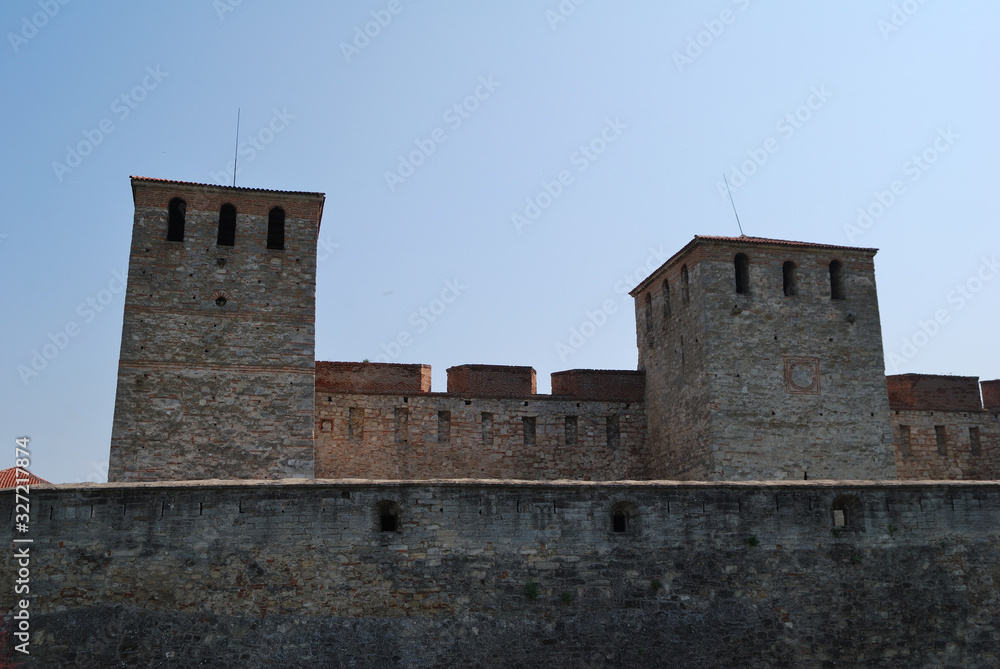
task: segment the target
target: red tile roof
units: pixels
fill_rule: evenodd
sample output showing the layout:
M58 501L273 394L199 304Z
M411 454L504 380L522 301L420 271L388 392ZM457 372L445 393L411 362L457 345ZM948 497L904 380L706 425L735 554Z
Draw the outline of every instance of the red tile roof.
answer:
M23 485L23 475L18 473L24 471L17 468L9 468L4 470L0 471L0 488L8 488L16 486L19 476L22 476L21 481ZM32 484L49 483L49 482L34 475L28 472L28 484Z
M230 189L259 192L283 193L288 194L312 195L326 197L323 193L300 191L292 191L243 187L235 187L216 184L210 184L155 178L135 176L131 176L130 180L135 181L176 184L187 186L209 187Z
M875 251L878 249L861 249L861 247L855 247L817 243L746 236L733 237L726 236L695 235L694 240L701 240L735 242L800 247L811 247L841 249L854 249Z

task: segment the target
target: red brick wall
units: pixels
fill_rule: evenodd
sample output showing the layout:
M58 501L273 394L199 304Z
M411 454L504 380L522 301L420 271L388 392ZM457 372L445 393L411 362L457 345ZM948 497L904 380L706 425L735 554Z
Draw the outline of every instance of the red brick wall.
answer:
M991 409L995 410L1000 409L1000 379L996 380L986 381L981 382L983 406L987 409Z
M447 389L450 394L474 395L481 397L523 397L536 394L536 372L532 367L489 365L460 365L447 369Z
M411 364L336 362L316 362L316 393L358 392L363 393L396 393L411 394L428 393L431 389L431 369L430 365Z
M978 411L982 409L978 381L978 377L969 377L915 374L886 376L889 396L890 409L936 411Z
M551 394L557 396L567 396L595 400L611 400L644 401L645 375L644 371L618 370L595 370L578 369L551 373Z

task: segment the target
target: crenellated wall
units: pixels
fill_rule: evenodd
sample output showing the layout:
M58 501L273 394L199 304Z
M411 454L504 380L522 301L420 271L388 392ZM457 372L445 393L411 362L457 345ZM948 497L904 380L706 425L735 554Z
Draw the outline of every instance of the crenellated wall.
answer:
M1000 483L789 482L785 483L571 483L450 481L347 481L215 482L34 486L31 493L31 666L176 666L305 667L524 666L817 667L838 666L987 668L1000 664L1000 563ZM16 560L0 560L0 591L12 592ZM0 496L0 515L9 516L14 498ZM383 515L395 512L395 531L384 531Z

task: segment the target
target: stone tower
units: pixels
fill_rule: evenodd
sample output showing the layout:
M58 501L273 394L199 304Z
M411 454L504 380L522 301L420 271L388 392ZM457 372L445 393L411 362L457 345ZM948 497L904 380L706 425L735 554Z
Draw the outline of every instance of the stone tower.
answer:
M313 477L314 355L315 281L318 233L325 198L323 194L226 187L135 177L131 179L135 210L110 456L109 481L146 480L309 478Z
M876 250L746 237L696 237L634 289L640 369L646 372L647 438L655 478L695 480L880 479L896 478L873 261Z

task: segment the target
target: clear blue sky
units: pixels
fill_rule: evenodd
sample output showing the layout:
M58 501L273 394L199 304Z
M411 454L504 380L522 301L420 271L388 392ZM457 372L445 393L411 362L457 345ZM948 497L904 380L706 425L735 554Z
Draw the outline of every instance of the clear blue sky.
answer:
M876 269L888 371L999 377L1000 279L990 265L1000 252L999 5L989 2L655 2L372 2L330 3L211 0L163 3L98 3L79 0L8 0L0 8L3 142L0 266L4 320L0 364L1 461L12 461L15 436L32 437L34 473L55 482L104 479L111 428L124 297L116 275L127 267L132 221L129 175L223 183L233 160L237 107L242 109L239 186L326 192L317 293L317 359L325 360L385 359L432 364L435 390L444 390L446 367L465 363L531 364L545 393L550 372L573 368L636 368L632 303L623 293L696 234L738 234L730 204L717 190L723 172L729 174L744 230L753 235L880 248ZM559 349L589 315L603 324L576 350ZM35 354L52 342L44 369L24 378ZM450 281L460 295L441 311L438 299ZM390 344L403 331L412 343L398 351Z

